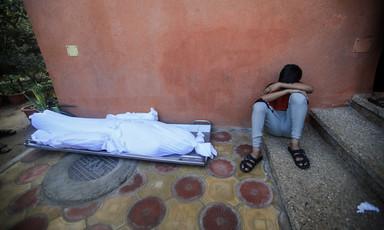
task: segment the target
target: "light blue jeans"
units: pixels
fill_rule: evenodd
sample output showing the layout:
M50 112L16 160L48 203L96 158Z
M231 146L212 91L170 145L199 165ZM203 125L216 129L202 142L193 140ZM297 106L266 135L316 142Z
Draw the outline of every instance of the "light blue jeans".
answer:
M264 125L265 125L266 131L275 136L282 136L296 139L300 139L306 116L308 107L308 103L307 99L303 94L299 93L292 93L289 98L289 102L287 111L276 111L270 106L263 102L257 102L253 105L252 120L252 133L253 147L260 147L262 142L262 137Z

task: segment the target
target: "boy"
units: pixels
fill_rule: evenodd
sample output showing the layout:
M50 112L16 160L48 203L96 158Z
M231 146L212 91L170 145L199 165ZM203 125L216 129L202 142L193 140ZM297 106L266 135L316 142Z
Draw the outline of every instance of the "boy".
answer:
M262 159L261 151L262 133L264 125L267 131L271 134L277 136L282 136L292 138L287 150L292 156L295 163L300 169L307 169L310 165L309 161L303 149L300 148L300 139L308 107L308 94L313 92L313 87L309 85L301 83L302 71L299 66L292 64L288 64L281 70L278 82L272 83L267 86L258 100L253 104L252 121L252 129L253 151L251 154L244 158L240 165L240 169L246 173L251 171Z

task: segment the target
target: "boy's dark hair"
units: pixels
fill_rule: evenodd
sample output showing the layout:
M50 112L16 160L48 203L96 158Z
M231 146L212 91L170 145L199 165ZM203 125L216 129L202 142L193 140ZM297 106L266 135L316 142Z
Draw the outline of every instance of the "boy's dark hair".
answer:
M302 72L301 68L297 65L293 64L286 64L282 70L281 70L278 82L291 83L299 82L302 76Z

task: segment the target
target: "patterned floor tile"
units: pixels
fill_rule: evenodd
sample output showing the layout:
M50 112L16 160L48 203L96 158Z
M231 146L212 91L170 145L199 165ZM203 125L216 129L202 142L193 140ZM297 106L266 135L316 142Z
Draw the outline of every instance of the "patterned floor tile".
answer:
M197 199L201 197L204 193L206 189L206 186L204 180L200 177L191 174L189 175L183 175L185 176L179 178L173 183L172 188L172 192L174 196L180 200L185 201L192 201Z
M26 212L22 212L13 214L9 214L7 210L4 210L0 211L0 218L1 228L4 229L9 229L26 218Z
M40 159L35 162L35 163L38 162L40 164L46 164L53 165L57 163L64 157L68 155L68 153L60 152L49 152L46 156L46 157Z
M234 143L229 143L223 144L219 143L221 144L213 144L214 148L217 150L218 154L217 156L220 157L224 157L232 159L234 157L233 155L233 151Z
M251 208L245 205L241 205L238 209L241 216L242 217L243 229L264 230L264 229L273 230L278 230L279 226L278 221L280 213L277 209L272 206L270 206L264 209L259 209Z
M146 182L146 175L142 172L136 172L136 174L131 176L119 189L119 194L121 195L125 195L130 194L136 192L142 188Z
M252 142L251 134L247 135L247 133L243 133L245 134L238 134L236 139L235 142L238 143L244 143L251 144Z
M241 229L241 219L239 213L230 206L226 204L222 203L213 203L205 207L200 216L200 228L204 230L214 230L218 229L222 230Z
M65 220L71 222L75 222L86 218L93 214L99 208L101 204L97 202L93 202L85 205L70 207L65 208L63 212L63 216Z
M47 174L49 170L47 170L42 176L38 177L28 184L30 184L30 187L34 187L41 186L42 183L44 179L46 174Z
M183 166L179 168L176 172L176 175L181 176L187 174L193 174L198 176L203 177L207 175L207 173L204 166L193 166L183 165Z
M217 157L211 161L210 160L206 166L206 169L209 174L215 177L222 178L224 178L232 176L236 171L236 167L235 163L231 160L227 159L223 157Z
M33 164L25 164L18 162L16 163L2 173L0 175L0 182L1 180L3 185L4 184L13 183L20 174L24 171L33 166Z
M126 215L131 206L138 200L137 196L117 196L105 201L102 205L93 215L88 218L89 225L95 225L101 223L109 224L115 228L126 224Z
M162 222L164 217L166 213L166 207L164 201L158 197L154 196L149 196L138 201L131 207L128 213L127 218L127 225L134 229L151 229L157 226Z
M253 178L249 178L239 182L236 187L236 193L242 202L251 207L260 209L261 208L265 208L271 204L273 198L273 194L272 191L269 186L262 181Z
M37 162L40 164L48 164L52 165L56 163L63 157L67 155L69 153L61 152L57 152L41 150L36 150L30 153L20 160L20 162L25 163L30 163Z
M151 166L152 168L153 162L147 161L138 161L138 167L141 171L145 172L149 172L152 171Z
M11 213L18 213L29 209L33 206L40 200L40 196L38 194L39 189L37 186L26 191L17 197L12 201L8 207L8 211Z
M114 229L110 226L105 224L97 224L95 225L89 226L85 229L83 230L112 230Z
M127 225L125 225L119 228L117 229L120 230L133 230Z
M84 220L76 222L69 222L65 221L62 217L58 217L50 222L49 223L47 230L59 230L78 229L84 229L86 226L86 221Z
M143 187L138 193L141 197L145 197L150 196L155 194L161 198L165 200L172 196L171 190L171 186L176 177L175 175L167 174L166 175L162 174L157 174L153 172L147 174L147 182Z
M61 207L57 206L50 206L44 205L40 205L33 208L27 212L27 216L44 215L46 216L49 221L50 221L60 216L62 212L63 209Z
M243 173L239 168L240 161L252 150L250 129L226 128L219 128L212 131L211 141L218 152L218 157L209 161L205 167L158 163L145 161L139 161L136 173L111 193L108 199L100 204L91 202L87 205L66 207L43 205L38 203L39 196L36 189L40 187L45 174L49 171L49 167L58 162L67 153L42 151L33 151L21 160L0 174L0 223L6 222L6 230L18 224L33 223L38 227L48 219L48 229L56 229L117 230L130 230L140 226L163 230L168 229L215 229L219 226L223 229L235 226L245 229L278 229L279 205L277 198L270 189L272 201L268 199L262 206L255 206L255 201L263 201L252 197L262 192L254 188L241 190L249 182L257 181L269 188L273 187L264 170L263 165L266 159L260 163L249 173ZM203 222L204 218L209 221Z
M216 131L211 134L211 142L218 143L226 143L232 141L234 137L232 133L222 130L224 131Z
M158 172L156 173L167 174L172 173L176 171L179 167L179 165L175 164L171 164L156 162L157 163L153 163L152 167L151 167L153 171Z
M17 185L12 182L10 183L4 184L0 190L0 210L2 210L4 209L18 196L29 189L30 187L30 185L29 184L21 185Z
M33 151L29 153L20 160L20 162L25 163L30 163L42 158L46 156L49 152L42 150L35 149L34 151L33 149Z
M31 216L23 220L12 227L12 230L27 230L25 229L32 230L43 230L47 228L48 226L48 220L46 216L44 215L34 215L36 216Z
M19 185L21 184L25 184L29 183L33 181L37 178L41 176L49 169L50 165L46 164L41 164L29 168L22 172L20 176L16 179L15 183Z
M245 143L241 143L239 144L238 144L234 147L233 152L235 154L239 157L241 158L245 158L247 156L252 153L253 149L252 145Z
M223 179L219 178L216 178L212 176L208 176L210 177L205 178L207 188L206 192L202 198L203 201L207 204L217 202L221 202L229 204L233 206L239 205L240 201L237 197L235 191L236 186L238 182L235 178L231 177Z
M178 229L189 230L194 230L199 228L198 221L199 223L199 216L200 210L202 210L204 206L198 199L192 202L181 202L174 198L170 198L166 203L167 210L167 214L165 218L162 223L157 228L161 230Z
M237 168L236 172L234 176L240 180L242 180L248 178L257 178L261 180L266 180L267 178L266 172L265 172L264 168L265 160L263 160L256 165L252 170L251 172L245 173L240 170L240 164L243 159L241 158L236 158L234 161Z

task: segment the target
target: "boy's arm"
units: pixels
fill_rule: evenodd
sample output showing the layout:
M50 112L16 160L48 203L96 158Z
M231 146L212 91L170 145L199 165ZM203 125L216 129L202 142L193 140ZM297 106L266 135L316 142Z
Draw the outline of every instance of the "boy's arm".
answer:
M283 90L274 92L265 94L263 93L264 94L260 97L265 101L268 102L276 100L276 99L281 97L287 94L297 93L301 93L302 94L308 98L307 92L302 90L296 89L285 89Z
M302 83L299 82L295 83L282 83L281 81L280 86L281 84L281 88L290 89L295 89L299 90L304 91L307 93L311 93L315 90L314 89L312 86Z
M265 88L264 92L261 94L263 95L274 92L281 89L292 89L297 90L304 91L307 93L312 93L314 89L313 88L312 86L302 83L299 82L295 83L289 83L277 82L273 84L272 84Z

